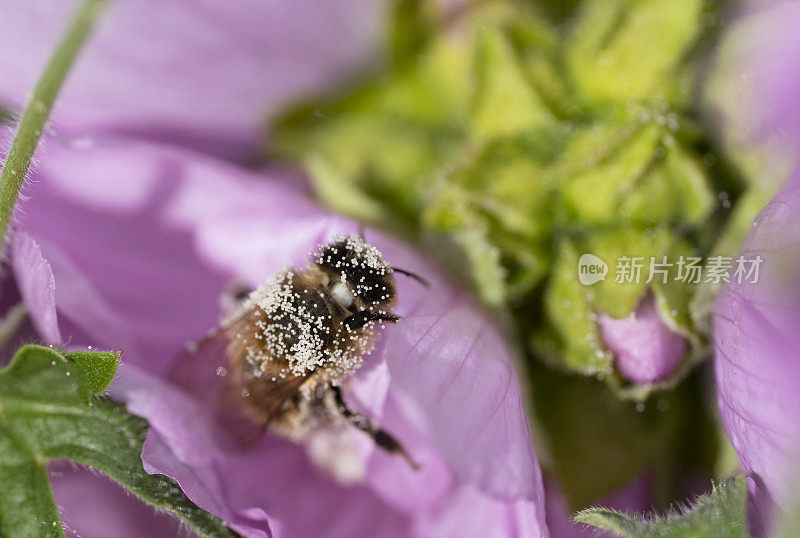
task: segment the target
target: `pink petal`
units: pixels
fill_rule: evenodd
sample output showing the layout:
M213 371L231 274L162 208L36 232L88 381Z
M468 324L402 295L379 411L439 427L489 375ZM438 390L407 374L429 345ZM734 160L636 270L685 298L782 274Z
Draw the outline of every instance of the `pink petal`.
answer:
M790 1L766 2L742 20L746 26L739 43L742 65L742 78L753 87L752 101L748 104L753 108L760 135L776 133L789 134L794 142L800 141L800 103L797 98L797 81L800 76L800 62L796 61L800 53L800 37L796 31L800 21L800 5Z
M800 448L800 363L797 355L800 343L800 275L797 270L800 259L800 238L797 233L800 204L800 173L796 173L787 181L782 190L758 216L740 254L748 259L763 258L757 283L732 281L721 295L716 306L714 334L716 375L719 407L724 426L746 472L752 473L755 483L755 500L763 519L766 515L770 498L784 507L790 500L790 474L794 472Z
M119 485L99 473L68 463L61 463L50 466L50 482L60 513L66 536L75 535L85 538L138 538L145 536L154 538L180 535L179 529L181 525L178 519L164 513L157 513L142 501L127 492Z
M300 3L288 0L221 2L214 0L122 0L110 3L100 25L70 74L53 116L53 125L59 132L89 137L102 133L130 134L160 141L188 145L243 160L258 153L266 118L279 106L302 95L334 84L369 62L377 53L376 43L385 5L383 1L333 0ZM19 111L78 2L61 0L5 0L0 21L0 105Z
M170 386L131 367L121 367L110 393L113 398L124 403L131 412L147 419L150 425L142 456L145 469L148 473L160 473L174 478L180 485L182 490L200 507L222 518L236 531L248 536L259 537L272 536L266 512L256 506L232 507L226 494L227 466L225 447L218 443L218 433L210 416L201 406Z
M19 291L37 330L48 344L57 344L62 342L57 320L54 276L50 264L43 256L40 248L36 241L24 232L18 232L13 237L11 248L12 264Z
M122 350L153 371L164 371L184 345L219 323L218 301L226 282L224 276L205 266L193 249L192 233L184 227L165 225L158 216L159 208L175 195L190 174L188 162L179 152L167 153L150 150L145 146L127 147L114 143L87 149L75 149L51 139L46 146L47 156L32 175L29 200L21 204L17 217L20 228L38 242L55 275L57 307L63 323L71 323L70 343ZM130 188L131 181L138 184L137 188Z
M387 330L384 351L391 379L390 390L395 391L404 414L416 418L415 425L437 446L460 479L474 483L491 494L510 499L521 498L534 499L538 498L537 487L541 480L530 440L531 436L513 362L496 328L462 295L454 294L446 302L435 296L437 312L421 315L411 313L393 330ZM420 305L419 310L427 310L429 305Z
M408 524L405 518L382 503L363 486L343 487L316 469L297 445L267 435L254 447L242 450L215 424L213 409L206 402L195 400L171 386L127 365L111 389L112 396L127 403L129 410L148 419L151 428L144 446L143 461L148 472L165 474L177 480L183 489L199 506L220 516L245 536L292 535L316 535L323 531L342 536L403 536Z

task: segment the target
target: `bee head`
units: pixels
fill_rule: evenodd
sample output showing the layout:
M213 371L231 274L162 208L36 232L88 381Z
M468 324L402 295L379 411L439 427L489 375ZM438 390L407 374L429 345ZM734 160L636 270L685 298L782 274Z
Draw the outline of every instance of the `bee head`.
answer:
M343 307L348 308L359 297L366 308L387 309L394 305L396 294L392 269L378 249L367 243L359 235L337 236L334 242L321 246L314 257L315 263L328 274L333 282L330 288L331 297Z

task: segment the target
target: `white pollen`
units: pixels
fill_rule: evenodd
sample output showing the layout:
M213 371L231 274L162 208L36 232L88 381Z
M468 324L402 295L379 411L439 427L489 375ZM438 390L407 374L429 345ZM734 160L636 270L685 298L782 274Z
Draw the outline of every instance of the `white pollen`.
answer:
M391 268L377 249L356 236L338 236L335 244L318 245L313 262L337 273L327 290L308 289L304 270L279 272L249 296L246 305L257 310L254 335L247 334L246 359L253 367L256 376L264 375L268 371L274 372L268 364L278 358L285 361L286 367L272 377L276 379L305 375L314 370L323 370L330 381L343 380L361 366L364 356L372 350L374 344L376 323L370 322L358 329L351 329L336 321L326 306L328 300L344 308L350 307L357 297L369 293L375 294L379 287L376 283L369 284L372 277L364 275L384 275L391 272ZM321 303L315 298L318 294L326 300ZM378 306L378 301L369 301ZM388 296L384 287L384 298Z
M330 294L334 301L340 306L344 308L351 306L355 298L346 285L340 282L336 282L330 289Z

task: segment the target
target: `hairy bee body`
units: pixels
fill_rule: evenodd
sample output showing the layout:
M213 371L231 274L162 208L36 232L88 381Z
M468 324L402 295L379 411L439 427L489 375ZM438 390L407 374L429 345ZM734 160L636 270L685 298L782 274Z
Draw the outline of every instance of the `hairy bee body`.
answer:
M375 324L399 320L390 310L396 305L395 271L423 280L412 273L391 267L380 252L357 235L337 237L334 242L320 246L309 267L282 271L256 290L228 296L230 311L222 326L197 345L191 346L176 363L171 375L173 381L205 399L215 390L219 416L241 442L248 444L265 429L307 445L313 459L336 474L350 444L349 437L341 434L352 426L372 437L375 443L386 451L400 455L417 467L399 442L372 420L348 407L343 392L347 378L361 366L364 357L371 352L378 337ZM325 443L313 442L324 437Z
M255 421L292 438L302 437L305 432L323 423L331 421L340 414L329 385L339 385L361 365L364 356L371 352L377 336L372 323L356 328L345 327L345 321L353 312L331 298L329 290L335 283L328 272L315 265L306 270L281 273L269 283L252 294L243 305L243 310L225 329L228 341L227 355L235 386L239 387L243 410ZM355 296L352 304L357 312L367 308L362 298Z
M190 346L178 360L170 375L174 382L204 399L215 398L218 415L240 442L250 444L266 429L307 446L312 459L344 479L352 479L352 460L343 465L350 443L346 430L354 427L370 436L379 447L405 458L413 467L417 466L397 440L371 419L349 408L345 401L346 380L360 367L365 356L371 352L378 336L375 325L399 320L391 311L397 302L394 272L426 282L413 273L390 266L379 251L357 235L339 237L318 248L309 267L279 272L257 289L226 296L229 312L222 326L196 345Z

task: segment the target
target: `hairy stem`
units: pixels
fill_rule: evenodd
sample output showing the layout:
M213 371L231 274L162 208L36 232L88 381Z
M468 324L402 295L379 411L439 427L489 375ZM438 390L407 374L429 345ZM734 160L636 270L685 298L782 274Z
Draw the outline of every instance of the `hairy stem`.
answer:
M4 241L22 185L56 97L76 57L92 30L99 15L108 0L83 0L77 12L40 77L22 117L0 176L0 245Z

